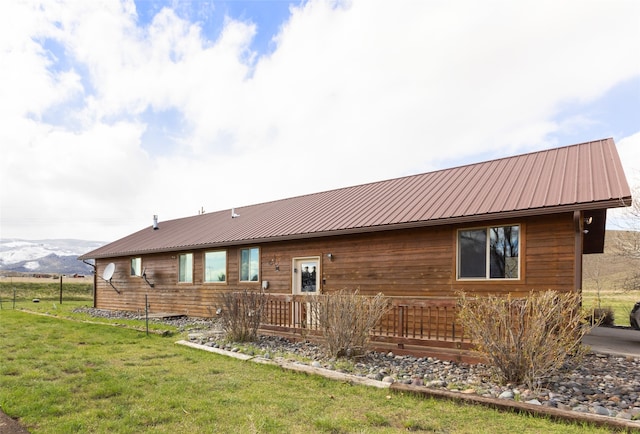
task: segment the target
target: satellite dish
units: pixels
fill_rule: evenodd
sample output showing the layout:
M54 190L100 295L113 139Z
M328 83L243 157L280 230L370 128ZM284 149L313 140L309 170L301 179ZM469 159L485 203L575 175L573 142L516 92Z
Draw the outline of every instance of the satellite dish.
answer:
M109 263L105 268L103 274L103 279L107 281L110 281L113 276L115 269L115 264L113 263Z

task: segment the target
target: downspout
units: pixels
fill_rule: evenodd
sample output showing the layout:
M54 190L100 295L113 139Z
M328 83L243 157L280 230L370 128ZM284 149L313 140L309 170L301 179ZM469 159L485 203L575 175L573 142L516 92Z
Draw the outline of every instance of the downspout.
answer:
M582 288L582 274L583 230L583 226L582 211L574 211L573 215L574 225L574 249L575 253L574 266L574 292L581 292Z
M97 290L96 292L97 284L97 266L88 262L83 259L82 262L92 267L94 271L93 276L93 308L96 308L96 298Z
M94 274L93 295L93 308L97 308L97 270Z

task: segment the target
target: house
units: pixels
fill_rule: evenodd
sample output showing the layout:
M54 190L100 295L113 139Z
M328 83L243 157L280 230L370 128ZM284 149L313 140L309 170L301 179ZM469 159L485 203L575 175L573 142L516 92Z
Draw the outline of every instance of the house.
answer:
M374 334L375 343L402 351L428 353L427 349L456 353L468 348L462 328L456 323L456 293L523 295L535 290L581 291L582 254L603 252L607 208L630 206L631 195L613 139L606 139L485 162L189 217L168 221L162 221L86 254L78 259L95 259L98 277L107 270L111 280L96 279L95 307L117 310L144 311L146 298L150 312L168 312L207 317L214 317L222 292L246 289L265 290L270 302L262 330L283 334L294 334L310 324L304 320L304 294L329 294L342 288L357 289L364 295L383 293L392 299L393 307Z

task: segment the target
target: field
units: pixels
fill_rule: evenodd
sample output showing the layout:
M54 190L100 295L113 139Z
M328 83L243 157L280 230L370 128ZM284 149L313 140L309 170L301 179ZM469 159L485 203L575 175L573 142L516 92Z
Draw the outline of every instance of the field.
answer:
M25 308L39 310L45 308L49 310L58 308L61 304L86 305L93 306L93 278L69 279L63 278L62 289L59 279L31 278L12 278L0 278L0 309Z
M72 312L77 307L93 307L93 278L63 278L62 291L62 304L60 300L60 284L59 280L39 278L0 278L0 310L23 310L80 321L127 326L141 330L146 329L147 325L138 321L123 319L96 319L86 314ZM167 332L167 325L150 322L148 326L150 331Z
M627 236L621 231L606 231L605 253L601 254L584 255L583 264L583 297L584 307L591 307L611 308L614 313L615 326L630 326L629 319L629 313L635 303L640 301L640 291L625 289L625 281L635 272L640 269L640 261L631 259L617 254L615 247L617 238Z

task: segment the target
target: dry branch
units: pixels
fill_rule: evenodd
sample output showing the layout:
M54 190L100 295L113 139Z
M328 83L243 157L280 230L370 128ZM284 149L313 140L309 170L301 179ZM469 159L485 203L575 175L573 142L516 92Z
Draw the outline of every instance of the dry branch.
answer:
M368 348L371 332L376 325L389 308L389 300L380 293L373 297L360 296L357 290L352 292L345 290L340 291L323 297L311 296L308 299L311 315L316 318L324 337L329 354L335 357L354 357L365 353Z
M568 357L580 357L585 351L581 344L582 338L590 329L585 320L588 316L580 306L580 293L560 293L553 291L531 292L528 297L516 299L502 296L492 296L473 298L461 294L459 318L475 343L477 349L486 356L499 379L505 382L525 383L529 388L538 387L542 379L551 375L563 366Z

